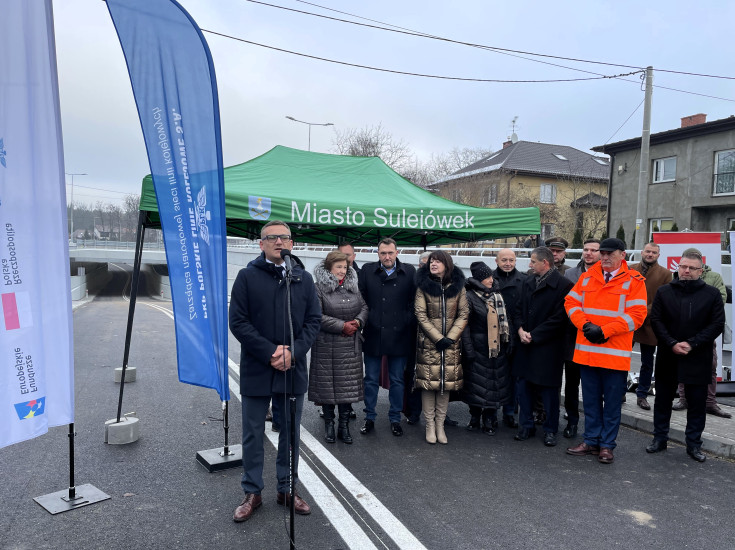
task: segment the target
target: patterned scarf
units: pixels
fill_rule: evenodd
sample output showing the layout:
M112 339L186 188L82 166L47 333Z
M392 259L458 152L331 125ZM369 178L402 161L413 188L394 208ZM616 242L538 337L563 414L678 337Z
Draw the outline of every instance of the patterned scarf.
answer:
M510 329L507 317L505 305L501 295L496 292L484 292L477 290L473 291L485 302L488 312L487 316L488 338L489 353L491 357L495 358L499 356L500 344L501 341L505 343L509 342Z
M648 263L644 260L642 260L640 264L640 272L644 277L646 276L648 271L656 262L650 263L651 264Z
M550 268L544 275L540 276L536 275L535 277L536 289L538 289L543 282L547 279L555 268Z

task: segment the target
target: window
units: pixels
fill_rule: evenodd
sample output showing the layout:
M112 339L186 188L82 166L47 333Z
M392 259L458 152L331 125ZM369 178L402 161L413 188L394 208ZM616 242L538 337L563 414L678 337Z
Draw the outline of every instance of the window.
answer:
M567 161L568 160L564 155L557 153L553 153L554 156L558 159L563 161Z
M649 235L648 241L650 242L652 239L652 233L654 232L671 231L673 226L673 218L657 218L649 220Z
M541 184L540 189L540 203L549 204L556 204L556 184Z
M554 236L554 224L548 223L543 223L541 226L541 240L544 241L550 237Z
M584 213L580 211L575 214L575 230L578 230L583 231L584 227Z
M654 160L653 169L653 183L658 183L675 181L676 173L676 157L667 157L669 158L658 159Z
M735 150L728 150L715 153L714 174L714 195L735 194Z
M487 189L487 194L485 198L485 205L493 204L497 204L498 200L498 184L491 184Z

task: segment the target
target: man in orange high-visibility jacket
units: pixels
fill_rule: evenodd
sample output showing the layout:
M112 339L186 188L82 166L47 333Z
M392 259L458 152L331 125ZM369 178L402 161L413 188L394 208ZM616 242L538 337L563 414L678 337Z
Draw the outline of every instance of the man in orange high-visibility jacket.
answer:
M643 324L647 314L647 296L644 277L638 272L629 270L625 261L625 243L619 239L609 238L602 241L600 246L601 260L581 276L565 299L565 307L570 320L578 328L573 360L580 365L580 370L585 418L584 441L575 447L568 448L567 453L574 456L597 455L599 462L606 464L614 462L613 452L621 420L621 402L626 389L627 374L630 368L633 332Z

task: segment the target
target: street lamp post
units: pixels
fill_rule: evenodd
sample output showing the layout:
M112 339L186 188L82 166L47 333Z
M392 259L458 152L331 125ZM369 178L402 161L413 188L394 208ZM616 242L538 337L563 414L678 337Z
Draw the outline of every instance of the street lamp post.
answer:
M67 173L65 174L71 176L71 191L70 214L70 237L73 242L74 225L73 221L74 207L73 201L74 187L74 176L86 176L86 173Z
M286 118L292 121L308 125L308 150L310 151L311 127L314 126L334 126L334 124L330 122L331 123L311 123L296 119L291 116L286 116Z

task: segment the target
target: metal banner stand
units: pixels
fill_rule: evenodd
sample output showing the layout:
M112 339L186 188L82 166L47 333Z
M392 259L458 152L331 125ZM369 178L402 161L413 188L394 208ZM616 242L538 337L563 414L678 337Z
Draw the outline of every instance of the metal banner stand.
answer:
M211 473L231 468L242 466L242 446L238 445L228 446L229 420L229 401L222 401L223 416L224 438L224 447L205 450L196 452L196 460Z
M74 485L74 438L76 434L74 431L74 423L70 423L69 427L70 483L68 490L63 490L34 498L35 501L53 515L82 507L109 499L111 497L90 484L85 484L78 487Z

